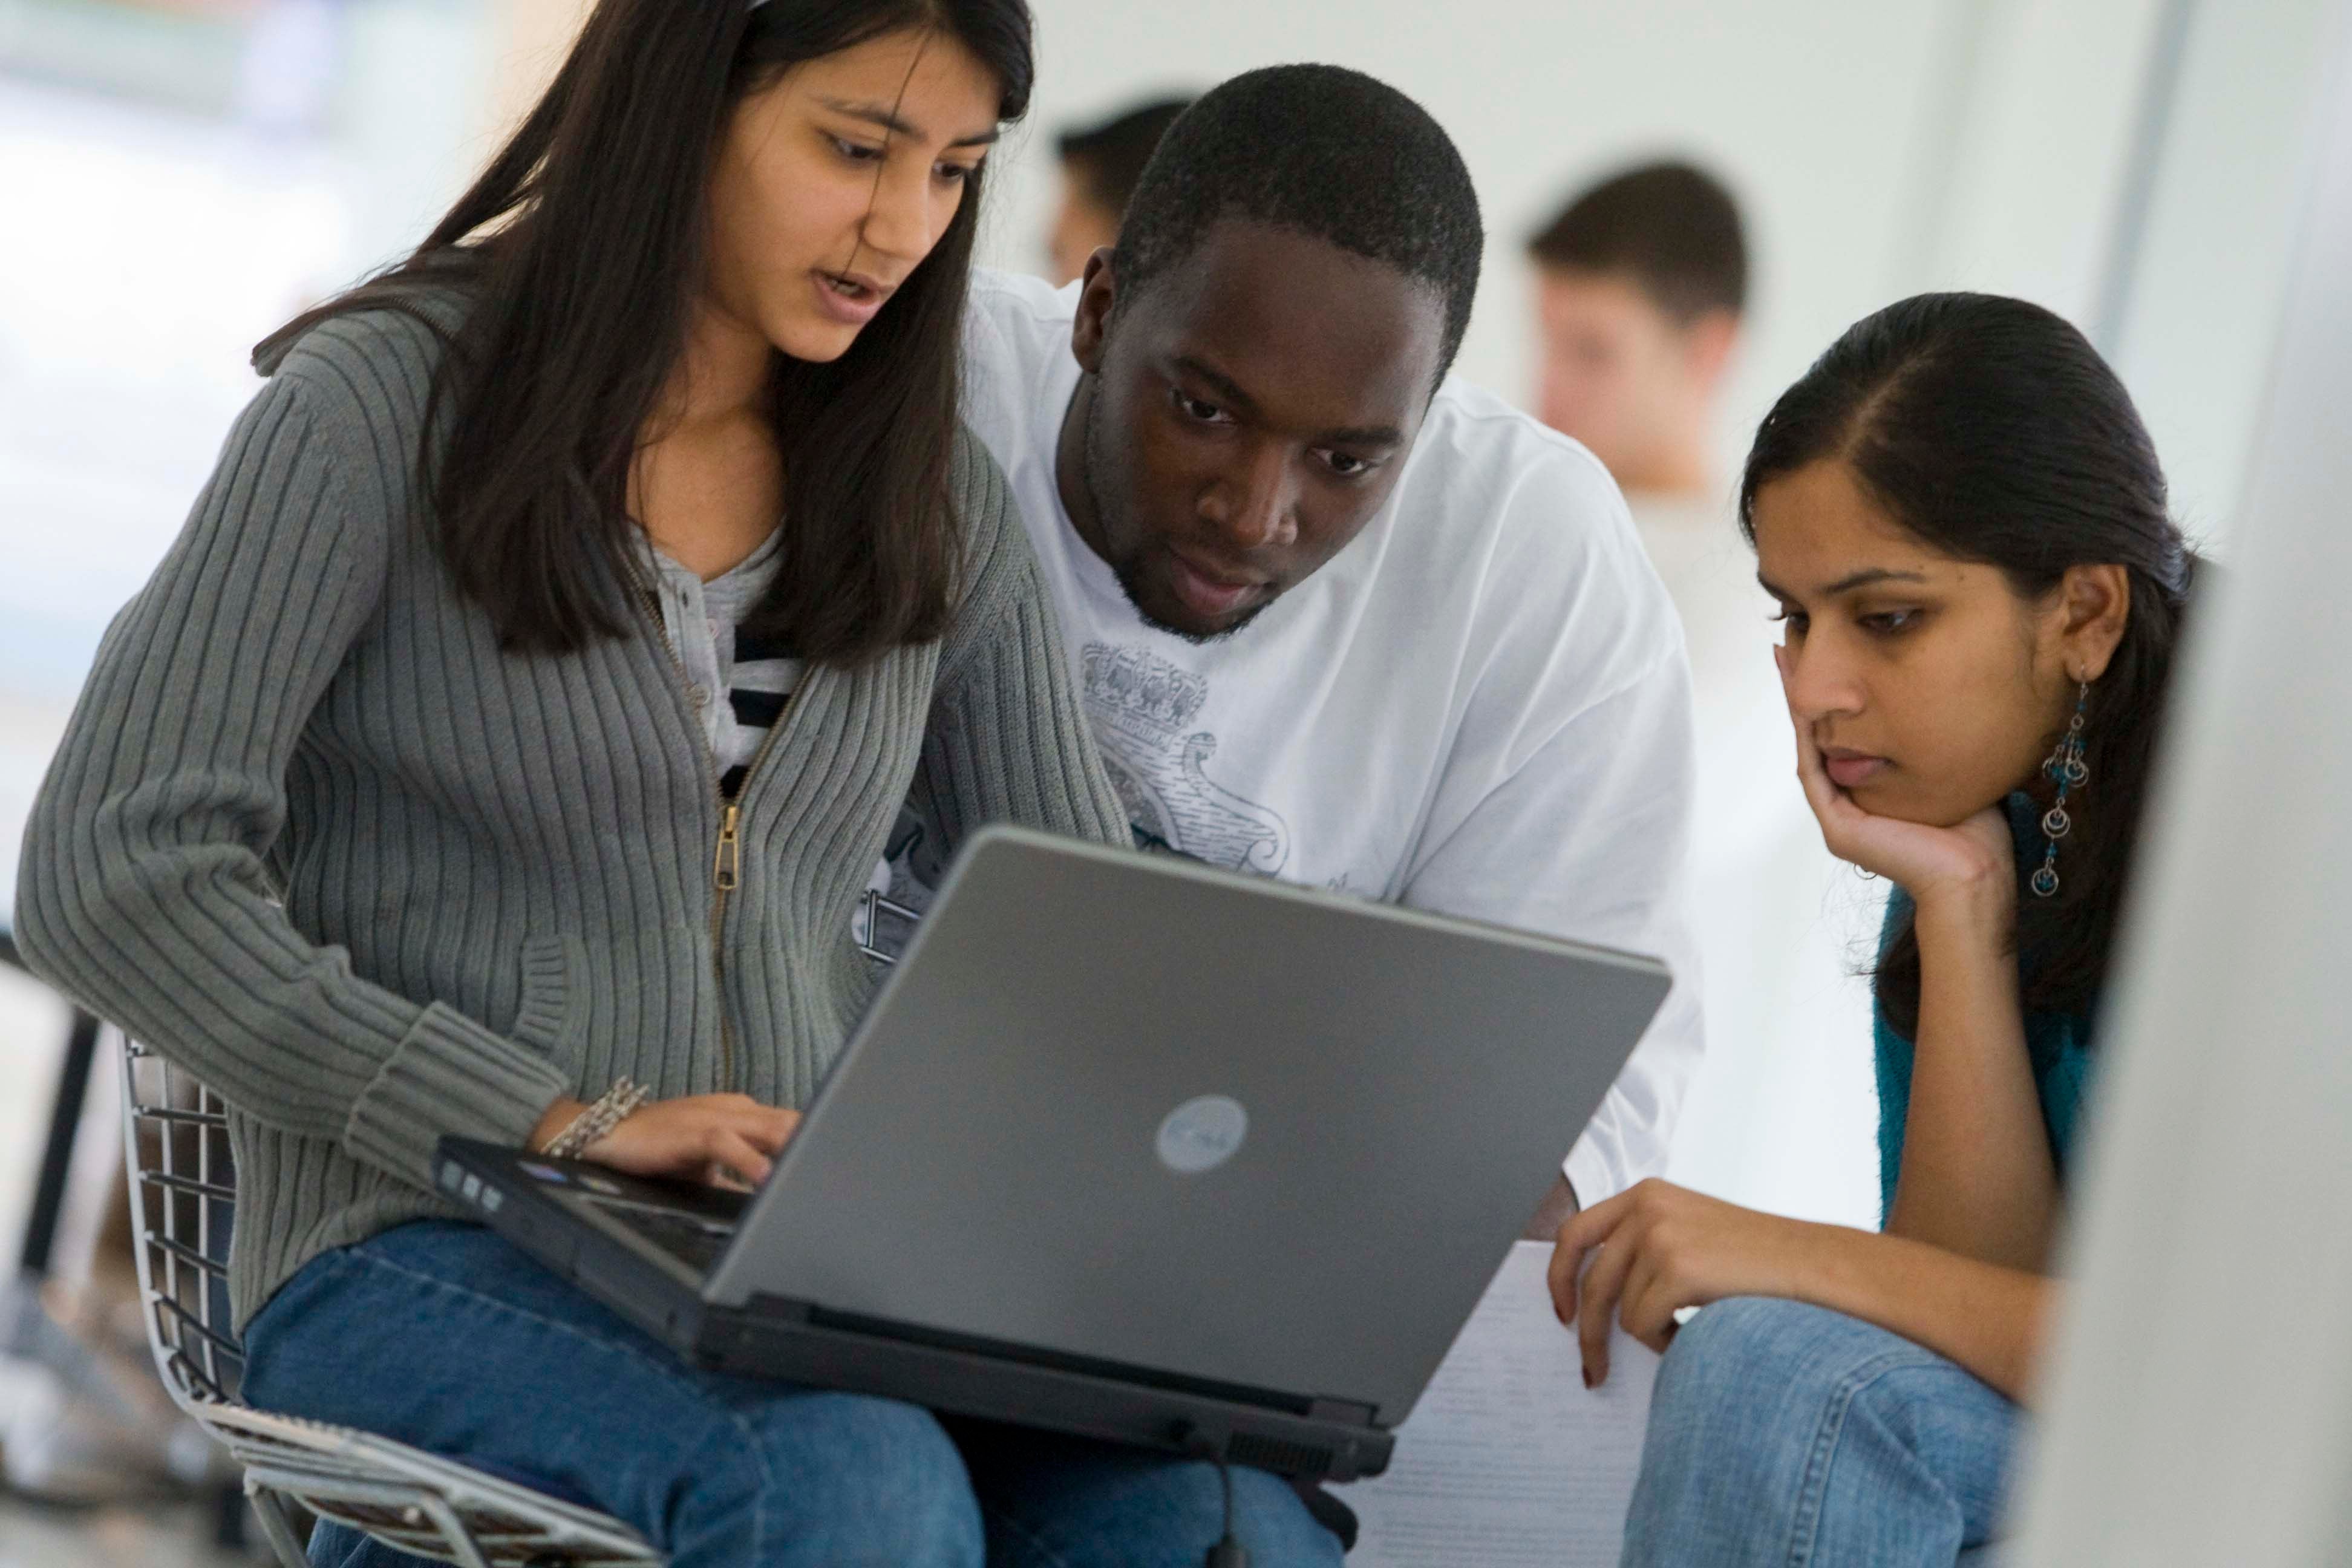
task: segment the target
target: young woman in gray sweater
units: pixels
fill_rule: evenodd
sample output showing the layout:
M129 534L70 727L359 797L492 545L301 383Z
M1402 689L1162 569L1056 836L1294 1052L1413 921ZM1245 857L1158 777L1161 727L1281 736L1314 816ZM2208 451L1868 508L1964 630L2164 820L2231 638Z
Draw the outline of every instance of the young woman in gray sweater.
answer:
M289 325L256 356L268 376L173 552L111 628L31 823L17 907L23 951L58 985L215 1084L230 1099L241 1192L232 1270L255 1404L382 1432L588 1501L635 1525L683 1567L1001 1560L1193 1560L1216 1532L1217 1484L1198 1468L1008 1433L961 1431L893 1402L708 1375L682 1363L433 1197L428 1161L445 1133L562 1149L641 1174L763 1176L874 983L849 939L853 910L909 792L955 837L992 817L1109 841L1126 837L1002 477L957 425L957 349L984 160L1031 87L1030 17L1021 0L602 0L547 98L407 264ZM1338 1558L1291 1494L1259 1476L1242 1493L1264 1563ZM314 1562L390 1562L382 1548L323 1531ZM625 1083L649 1098L609 1129Z

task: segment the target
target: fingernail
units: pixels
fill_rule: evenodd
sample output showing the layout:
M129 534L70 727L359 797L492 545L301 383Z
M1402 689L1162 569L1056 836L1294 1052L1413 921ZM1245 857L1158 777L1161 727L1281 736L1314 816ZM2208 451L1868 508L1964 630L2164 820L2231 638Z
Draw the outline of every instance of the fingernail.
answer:
M1589 1367L1580 1369L1584 1387L1589 1391L1594 1387L1594 1380L1591 1371Z

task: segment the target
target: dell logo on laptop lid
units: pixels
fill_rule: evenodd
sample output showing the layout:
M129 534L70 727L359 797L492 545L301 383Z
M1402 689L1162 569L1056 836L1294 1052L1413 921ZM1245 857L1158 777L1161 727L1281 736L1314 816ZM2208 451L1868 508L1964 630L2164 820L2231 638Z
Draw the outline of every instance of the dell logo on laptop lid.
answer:
M1245 1109L1235 1100L1223 1095L1203 1095L1180 1105L1161 1121L1155 1145L1160 1162L1173 1172L1188 1175L1202 1173L1224 1164L1239 1151L1247 1134L1248 1118Z

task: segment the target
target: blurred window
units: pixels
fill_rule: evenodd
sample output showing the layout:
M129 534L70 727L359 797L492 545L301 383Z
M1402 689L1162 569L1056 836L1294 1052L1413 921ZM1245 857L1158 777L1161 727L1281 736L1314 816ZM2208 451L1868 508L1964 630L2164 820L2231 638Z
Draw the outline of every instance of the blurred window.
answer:
M107 623L166 550L208 474L227 426L258 386L247 363L251 343L352 272L347 171L320 127L337 64L341 11L329 0L256 4L0 0L0 189L10 193L10 244L0 247L0 926L12 902L18 844L28 803Z

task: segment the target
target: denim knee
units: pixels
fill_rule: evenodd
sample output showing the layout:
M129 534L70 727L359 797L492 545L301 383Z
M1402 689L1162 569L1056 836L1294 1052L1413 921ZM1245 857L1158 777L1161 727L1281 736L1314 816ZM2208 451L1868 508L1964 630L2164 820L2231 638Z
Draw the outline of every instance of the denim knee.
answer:
M1643 1460L1627 1518L1625 1568L1680 1568L1698 1563L1740 1568L1767 1563L1949 1563L1963 1546L1987 1538L1998 1521L2000 1486L2016 1415L2014 1407L1947 1359L1881 1328L1822 1309L1787 1300L1737 1299L1706 1307L1677 1335L1658 1372Z
M1728 1401L1751 1410L1761 1403L1784 1411L1822 1409L1834 1403L1868 1414L1900 1432L1931 1422L1952 1405L1956 1390L1969 1403L1999 1400L1950 1363L1921 1345L1872 1324L1814 1305L1778 1299L1739 1298L1703 1309L1677 1335L1661 1367L1653 1411L1664 1407L1671 1420L1685 1416L1705 1420L1709 1407Z
M980 1512L961 1454L930 1412L889 1399L810 1391L739 1414L740 1441L722 1434L705 1483L689 1487L676 1518L677 1554L700 1559L708 1540L709 1562L741 1561L749 1568L795 1568L871 1563L928 1568L982 1568L984 1537Z
M1676 1333L1657 1374L1643 1465L1645 1478L1655 1483L1685 1466L1692 1480L1710 1489L1738 1485L1743 1472L1750 1481L1777 1487L1805 1462L1801 1448L1816 1436L1811 1415L1831 1406L1875 1364L1930 1359L1928 1353L1876 1328L1806 1303L1767 1298L1736 1298L1709 1305Z
M1675 1335L1661 1368L1653 1403L1702 1408L1709 1402L1727 1398L1754 1402L1759 1389L1774 1389L1776 1399L1801 1397L1799 1390L1809 1384L1824 1391L1845 1378L1860 1363L1892 1351L1912 1351L1926 1360L1927 1353L1875 1327L1811 1304L1774 1298L1734 1298L1704 1308Z

